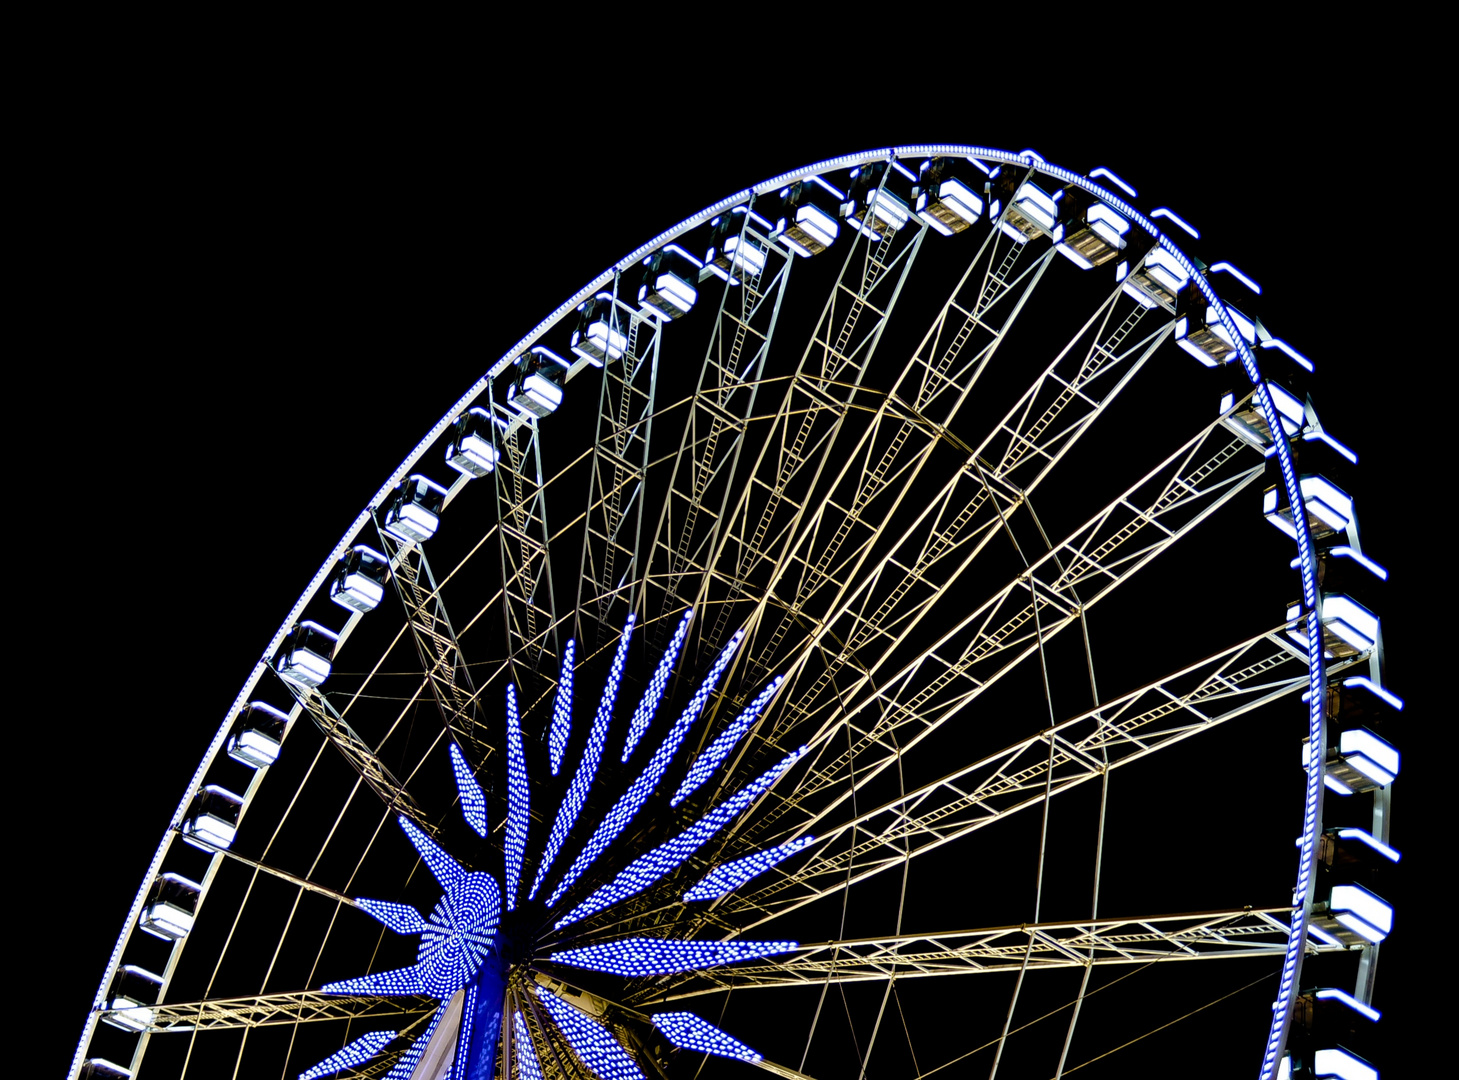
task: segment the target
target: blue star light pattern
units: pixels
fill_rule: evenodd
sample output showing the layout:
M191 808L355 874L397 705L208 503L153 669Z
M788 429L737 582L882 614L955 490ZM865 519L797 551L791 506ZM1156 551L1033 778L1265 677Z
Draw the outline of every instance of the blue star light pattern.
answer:
M687 1011L653 1014L651 1022L677 1047L753 1063L761 1061L761 1055L752 1049L696 1015Z
M713 688L713 684L730 660L743 635L742 631L735 634L717 659L708 678L665 738L645 769L599 824L588 843L580 852L549 899L549 904L555 903L592 863L624 830L658 785ZM683 631L688 626L687 617L679 626Z
M507 910L514 910L529 826L529 788L514 686L507 684L507 749L509 808L505 844L505 885Z
M458 883L465 875L465 870L428 836L406 817L400 815L398 819L402 828L440 885L448 890Z
M513 1013L513 1046L521 1080L543 1080L543 1075L521 1011Z
M815 836L805 836L773 848L759 851L714 868L699 882L683 895L684 902L717 899L726 895L754 877L814 842Z
M573 687L575 642L570 638L566 643L561 664L558 689L555 699L549 737L549 760L552 776L558 775L562 757L565 751L571 728L571 711Z
M557 996L536 986L536 994L576 1054L591 1071L603 1080L645 1080L644 1074L609 1030Z
M552 960L577 967L628 977L668 974L719 966L794 951L799 945L792 941L691 941L651 938L632 938L551 953Z
M610 882L600 888L553 925L557 929L607 908L647 888L682 863L720 829L733 820L772 785L805 751L807 747L802 746L679 835L636 859Z
M395 1031L376 1031L368 1033L349 1043L342 1049L300 1075L298 1080L314 1080L362 1063L372 1057L399 1034Z
M488 824L485 799L482 790L472 774L470 767L458 745L452 741L450 745L450 756L459 794L461 799L463 816L477 834L485 839L488 833Z
M651 721L663 696L675 662L687 634L693 615L692 608L682 618L644 693L632 717L621 760L626 763Z
M421 935L415 965L325 984L326 994L429 995L443 1003L391 1069L386 1080L406 1080L417 1067L454 994L466 991L456 1046L473 1047L471 1031L489 971L483 971L495 946L504 893L508 912L515 909L530 829L529 780L515 686L508 685L506 706L507 812L504 841L504 891L489 874L467 870L406 816L397 820L444 892L427 918L408 904L358 898L356 905L396 933ZM794 951L795 941L695 941L642 938L592 944L552 953L550 959L567 965L630 978L702 970ZM554 924L557 929L608 908L658 882L747 809L806 752L802 746L671 839L644 853ZM656 790L733 659L745 633L735 632L642 772L596 828L547 902L553 905L622 832ZM579 817L600 764L636 620L630 615L623 628L582 756L554 821L528 898L533 899ZM538 984L533 988L553 1022L585 1066L602 1080L643 1080L643 1073L609 1028ZM710 777L771 701L782 682L779 676L766 686L692 765L673 799L675 805ZM683 896L687 900L720 897L815 841L805 836L715 868ZM678 1047L752 1061L760 1059L750 1048L691 1013L675 1012L652 1017L667 1039ZM682 618L633 715L624 761L653 722L694 615L690 610ZM558 772L571 735L574 642L567 642L548 737L552 772ZM458 745L450 743L450 757L465 820L480 837L488 837L486 799ZM312 1080L362 1063L379 1052L397 1032L369 1032L302 1075ZM521 1012L511 1019L514 1056L521 1080L542 1080L541 1066ZM461 1049L452 1061L451 1080L462 1080L477 1051Z
M395 932L401 934L411 934L420 933L426 929L428 924L416 909L408 905L361 898L356 901L357 905L366 911Z
M529 894L529 899L535 898L542 882L579 814L599 765L606 738L608 724L621 679L635 620L631 613L626 622L595 717L584 754L557 814Z

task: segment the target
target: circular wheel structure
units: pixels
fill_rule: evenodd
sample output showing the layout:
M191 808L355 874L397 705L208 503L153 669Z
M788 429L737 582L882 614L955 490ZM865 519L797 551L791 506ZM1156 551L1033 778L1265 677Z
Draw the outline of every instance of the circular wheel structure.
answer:
M1028 151L922 144L826 160L734 194L643 245L555 309L457 401L378 491L300 596L213 739L144 877L78 1045L70 1075L565 1077L932 1075L947 1067L1005 1077L1127 1075L1120 1049L1183 1016L1241 1034L1257 1076L1310 1066L1333 1003L1361 1019L1390 914L1371 875L1395 854L1387 845L1388 785L1397 771L1372 593L1383 572L1362 550L1352 504L1351 451L1323 427L1304 389L1310 363L1256 318L1257 286L1239 268L1188 256L1192 230L1168 209L1137 210L1131 188L1107 169L1077 175Z

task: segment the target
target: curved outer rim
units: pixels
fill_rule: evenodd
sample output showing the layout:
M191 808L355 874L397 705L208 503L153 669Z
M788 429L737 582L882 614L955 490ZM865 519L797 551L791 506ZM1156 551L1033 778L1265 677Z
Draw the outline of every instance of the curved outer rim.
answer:
M270 641L234 701L192 777L143 878L110 957L68 1072L70 1080L78 1076L106 993L153 882L197 788L223 748L238 710L247 702L283 640L377 509L463 411L469 408L518 357L586 299L650 253L738 204L812 175L892 159L962 156L1000 164L1019 165L1089 192L1144 229L1183 265L1227 330L1270 430L1283 430L1254 353L1211 286L1192 261L1154 222L1114 193L1081 174L1050 163L1028 149L1018 153L967 144L916 144L872 150L828 159L776 176L718 201L647 242L602 272L547 316L495 363L432 427L386 481L329 554ZM1309 670L1308 715L1309 736L1316 749L1307 764L1299 862L1293 918L1270 1029L1259 1072L1261 1080L1275 1077L1291 1024L1291 1003L1298 987L1314 899L1316 839L1322 822L1323 772L1327 745L1324 718L1324 673L1315 556L1306 516L1295 514ZM1273 439L1289 506L1302 505L1294 465L1286 439ZM211 867L198 903L203 903L213 875ZM250 801L256 783L248 786L243 813Z

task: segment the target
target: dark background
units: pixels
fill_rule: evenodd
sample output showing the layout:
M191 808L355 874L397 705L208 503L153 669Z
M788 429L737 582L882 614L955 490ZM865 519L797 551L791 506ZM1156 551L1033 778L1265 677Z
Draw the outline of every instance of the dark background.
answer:
M1362 455L1359 503L1365 549L1392 570L1393 611L1384 611L1390 686L1411 699L1419 695L1418 599L1428 584L1409 495L1427 459L1412 448L1414 426L1435 420L1436 365L1407 306L1420 270L1399 254L1413 245L1404 202L1373 178L1404 146L1399 95L1329 87L1162 123L1144 106L1111 101L1098 122L1072 115L980 118L979 108L940 109L947 95L861 88L852 96L888 99L869 119L822 128L831 106L782 102L755 114L711 98L692 123L654 114L651 95L548 117L523 117L533 98L530 82L433 92L389 86L369 95L315 86L189 96L166 82L98 108L81 138L82 182L70 177L56 263L59 289L73 299L33 358L46 398L62 405L44 470L58 482L55 540L47 542L48 633L65 635L63 688L34 714L39 751L61 783L58 815L29 859L43 880L65 879L54 900L69 959L42 975L55 1023L48 1055L66 1061L129 902L192 769L274 629L347 524L434 420L521 335L599 270L704 205L780 171L863 148L948 138L1040 154L1077 171L1107 165L1139 189L1142 210L1166 204L1203 231L1186 249L1210 262L1229 258L1264 286L1263 321L1315 360L1322 421ZM1400 910L1377 1002L1391 1007L1419 913ZM1393 843L1415 850L1425 827L1414 780L1398 786ZM287 478L299 466L316 478L302 501ZM181 670L163 659L183 648L200 661ZM585 194L568 205L549 195L568 183ZM1263 1032L1241 1031L1255 1066ZM1298 802L1274 830L1296 830Z

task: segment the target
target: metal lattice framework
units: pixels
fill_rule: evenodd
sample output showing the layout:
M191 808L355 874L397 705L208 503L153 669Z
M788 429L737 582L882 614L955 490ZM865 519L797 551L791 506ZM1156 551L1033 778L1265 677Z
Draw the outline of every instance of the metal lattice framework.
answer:
M379 839L398 815L450 850L454 825L446 746L456 744L488 809L471 869L500 874L504 843L534 860L572 770L548 777L544 746L569 638L578 645L572 683L599 692L628 616L642 628L600 774L569 846L579 847L649 754L622 746L624 720L686 608L695 618L657 725L679 710L722 649L744 637L669 773L668 789L777 675L785 681L712 778L672 807L664 790L552 909L526 900L502 938L500 1077L609 1075L554 1011L568 1004L647 1073L676 1067L655 1037L651 1017L673 1000L867 983L882 988L860 1069L885 1035L894 987L938 977L1018 973L992 1061L996 1073L1028 972L1080 970L1074 1019L1096 968L1259 957L1283 972L1262 1075L1270 1075L1285 1045L1301 956L1327 946L1308 939L1322 767L1309 765L1296 905L1269 906L1291 882L1252 882L1263 907L1108 918L1097 910L1108 786L1183 757L1193 741L1307 695L1314 763L1326 760L1321 687L1346 668L1380 677L1381 644L1325 664L1311 535L1296 528L1304 605L1278 623L1287 597L1257 597L1226 637L1156 673L1109 662L1092 647L1091 623L1122 604L1149 605L1147 581L1205 536L1239 550L1275 461L1293 506L1301 503L1287 440L1257 439L1232 417L1244 410L1283 430L1253 352L1205 276L1156 225L1112 190L1032 156L972 147L905 147L821 163L721 201L630 255L554 312L455 404L352 526L269 647L272 658L297 618L319 616L335 561L360 537L381 545L390 563L396 630L371 639L369 659L321 688L280 679L261 663L238 702L280 693L322 733L308 766L271 765L248 779L244 810L276 770L294 793L239 820L238 852L214 842L189 914L219 922L196 976L180 965L185 936L168 946L158 1005L111 1007L119 965L149 944L132 931L158 901L156 874L189 854L176 840L202 781L224 769L233 716L222 726L154 860L114 953L71 1072L78 1072L100 1021L138 1031L132 1061L139 1064L153 1036L241 1029L289 1028L288 1069L321 1059L293 1044L335 1020L332 1053L377 1019L406 1027L407 1042L344 1075L390 1075L451 1053L433 998L269 991L283 971L322 986L344 947L382 971L392 946L352 900L361 881L395 880L405 903L429 908L428 877ZM990 203L997 174L1089 193L1147 239L1119 280L1076 275L1035 222L1017 240L1011 196L967 235L940 237L914 216L897 228L873 215L922 159L975 165ZM903 932L909 873L954 860L1022 810L1043 822L1026 921L985 929ZM554 949L647 937L730 942L794 927L828 927L827 940L735 965L635 974L612 999L582 989ZM1184 309L1128 286L1150 252L1171 252L1232 347L1229 400L1185 400L1151 360L1191 363L1171 342ZM439 539L408 541L383 516L396 488L472 404L494 418L492 477L474 486L463 473L443 499ZM513 366L543 346L566 355L573 312L598 296L618 352L572 363L561 414L532 417L504 401ZM694 312L674 322L636 304L640 260L730 217L738 252L759 252L753 264L708 252ZM778 762L791 764L722 831L617 904L553 924L646 851L722 806ZM775 225L781 192L813 176L830 193L876 166L858 218L842 214L838 241L812 259L796 259ZM1053 797L1092 785L1100 790L1093 876L1045 860ZM255 911L274 938L259 994L222 997ZM780 846L788 850L723 897L685 905L683 892L708 873ZM501 702L515 687L530 767L509 774ZM883 936L831 936L867 895L882 895ZM798 1067L760 1063L784 1077L810 1075L817 1006ZM307 758L293 723L281 753ZM900 901L887 905L888 871L901 875ZM339 642L370 632L352 613ZM578 707L571 744L579 748L589 715ZM173 1004L178 986L197 984L201 998ZM1323 433L1309 402L1300 432ZM1084 918L1040 917L1087 907Z

